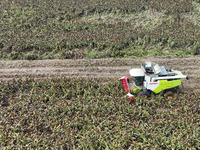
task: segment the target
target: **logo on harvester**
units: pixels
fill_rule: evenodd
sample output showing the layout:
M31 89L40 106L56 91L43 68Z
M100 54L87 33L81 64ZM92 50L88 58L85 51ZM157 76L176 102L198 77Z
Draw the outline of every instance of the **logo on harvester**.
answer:
M151 85L157 84L159 83L155 82L153 83L148 83Z

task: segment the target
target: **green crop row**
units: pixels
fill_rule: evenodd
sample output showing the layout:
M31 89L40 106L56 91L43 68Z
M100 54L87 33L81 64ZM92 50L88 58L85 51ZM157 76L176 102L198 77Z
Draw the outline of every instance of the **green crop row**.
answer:
M137 97L132 104L129 99L125 97L122 84L117 80L113 79L79 78L58 78L56 79L41 81L35 81L32 79L24 79L7 84L0 84L0 147L3 149L47 149L51 148L56 149L137 149L199 149L200 116L199 107L200 105L199 94L192 93L178 94L168 101L162 97L156 96L146 99Z

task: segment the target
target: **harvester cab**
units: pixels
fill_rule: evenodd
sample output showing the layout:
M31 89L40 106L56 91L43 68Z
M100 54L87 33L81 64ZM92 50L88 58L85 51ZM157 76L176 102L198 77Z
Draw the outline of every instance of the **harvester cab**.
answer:
M183 75L180 71L169 69L164 66L160 66L151 62L146 62L140 66L142 67L140 68L134 68L129 70L129 71L131 78L125 76L120 79L123 83L124 89L127 93L127 96L130 97L131 101L133 101L136 95L141 96L149 97L152 94L161 94L167 97L168 98L172 97L174 92L177 92L178 87L182 84L184 78L185 79L189 80L189 76Z

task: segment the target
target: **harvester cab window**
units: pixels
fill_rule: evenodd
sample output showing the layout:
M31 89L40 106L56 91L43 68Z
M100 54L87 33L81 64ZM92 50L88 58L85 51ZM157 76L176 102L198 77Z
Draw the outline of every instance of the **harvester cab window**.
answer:
M136 86L142 86L144 81L144 76L139 76L141 77L133 77L133 80Z

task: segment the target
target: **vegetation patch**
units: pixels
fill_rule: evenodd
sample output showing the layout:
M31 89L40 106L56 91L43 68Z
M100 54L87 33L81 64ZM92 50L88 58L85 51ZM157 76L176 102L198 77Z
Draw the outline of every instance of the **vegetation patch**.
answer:
M46 0L38 1L17 0L13 1L6 0L0 3L0 51L0 58L3 59L53 59L82 58L87 57L91 58L108 57L144 56L153 55L158 52L152 53L148 51L152 50L157 51L157 45L160 44L163 51L158 55L169 55L165 50L169 51L171 55L176 55L177 51L182 51L184 55L199 55L200 51L199 38L199 1L177 0L168 0L167 2L163 0L153 0L149 1L143 0L122 0L118 1L112 0L84 0L64 1L66 0L50 1ZM77 56L77 48L81 53Z
M112 79L80 78L58 78L50 80L36 81L27 78L7 84L0 84L0 146L4 149L49 149L47 148L59 149L134 149L132 148L141 149L145 148L150 149L154 148L163 149L199 149L200 116L200 95L195 93L184 93L176 95L172 99L166 100L162 97L154 96L149 99L141 98L136 98L132 104L124 95L122 84L117 80Z

